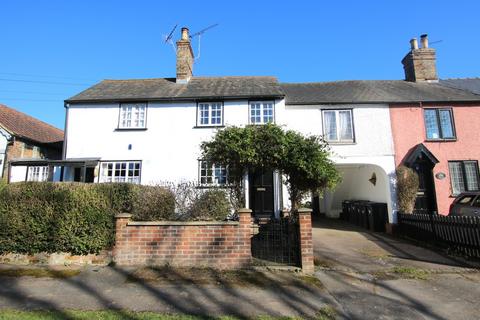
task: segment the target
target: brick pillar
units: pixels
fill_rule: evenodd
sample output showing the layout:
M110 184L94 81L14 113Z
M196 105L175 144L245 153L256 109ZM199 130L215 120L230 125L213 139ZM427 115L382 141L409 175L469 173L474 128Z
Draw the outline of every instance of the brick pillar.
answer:
M117 262L118 260L122 260L120 256L123 248L126 246L127 230L126 231L127 226L131 219L132 215L127 213L120 213L115 215L115 241L113 253L113 261Z
M305 273L314 273L314 256L313 252L312 231L312 224L311 219L312 209L306 208L298 209L299 232L300 252L301 256L300 258L302 270Z
M243 248L242 253L244 264L245 266L251 264L252 257L251 256L251 248L252 226L252 219L251 221L252 210L244 208L242 208L237 211L239 218L239 236L240 240L243 244Z

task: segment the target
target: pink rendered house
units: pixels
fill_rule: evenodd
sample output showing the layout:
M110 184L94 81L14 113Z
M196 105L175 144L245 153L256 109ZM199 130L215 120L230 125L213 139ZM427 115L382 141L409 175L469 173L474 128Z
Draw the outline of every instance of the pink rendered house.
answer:
M450 206L456 195L464 191L479 191L479 171L478 162L480 158L480 78L470 79L460 79L438 80L435 62L435 50L428 47L428 41L426 35L421 38L422 45L419 49L416 39L411 39L411 50L402 61L405 71L406 81L419 85L444 87L445 91L442 99L442 91L437 91L436 97L423 96L415 101L412 96L412 102L398 103L390 103L390 113L395 155L395 163L397 167L402 164L412 168L419 174L420 184L414 211L425 213L436 211L440 214L448 214Z

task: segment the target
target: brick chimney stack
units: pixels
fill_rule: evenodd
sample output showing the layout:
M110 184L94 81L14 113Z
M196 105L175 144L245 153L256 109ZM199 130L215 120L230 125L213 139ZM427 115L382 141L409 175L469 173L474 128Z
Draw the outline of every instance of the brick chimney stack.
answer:
M193 51L191 47L190 39L189 34L189 29L185 27L181 29L181 39L177 43L177 49L176 53L177 57L176 66L176 83L187 83L193 75L193 64L194 58Z
M438 81L436 66L436 54L435 49L428 47L428 37L426 34L421 35L421 48L418 47L418 43L416 38L410 39L411 51L401 60L404 67L405 75L405 80L413 82L434 82Z

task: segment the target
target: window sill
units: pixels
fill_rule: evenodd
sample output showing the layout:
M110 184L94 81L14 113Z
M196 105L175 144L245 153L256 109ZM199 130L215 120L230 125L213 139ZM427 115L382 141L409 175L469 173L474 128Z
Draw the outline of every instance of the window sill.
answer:
M194 188L199 189L210 189L214 188L219 189L228 189L232 188L232 185L224 184L226 185L216 185L212 184L210 185L199 185Z
M198 125L193 127L195 129L201 129L205 128L206 129L219 128L223 128L226 126L224 125Z
M346 142L348 141L344 142L328 141L326 139L326 142L330 145L356 145L356 142L352 141Z
M450 138L446 139L425 139L425 142L455 142L458 140L455 138Z
M146 128L117 128L113 131L145 131L148 129Z

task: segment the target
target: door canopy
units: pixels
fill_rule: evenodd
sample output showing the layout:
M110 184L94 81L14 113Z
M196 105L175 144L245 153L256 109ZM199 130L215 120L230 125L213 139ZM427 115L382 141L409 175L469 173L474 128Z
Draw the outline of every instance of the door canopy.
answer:
M424 160L429 161L432 165L432 167L438 163L439 161L427 147L421 143L420 143L410 150L409 152L404 159L403 162L406 166L411 167L412 167L414 163L418 162L420 160Z

